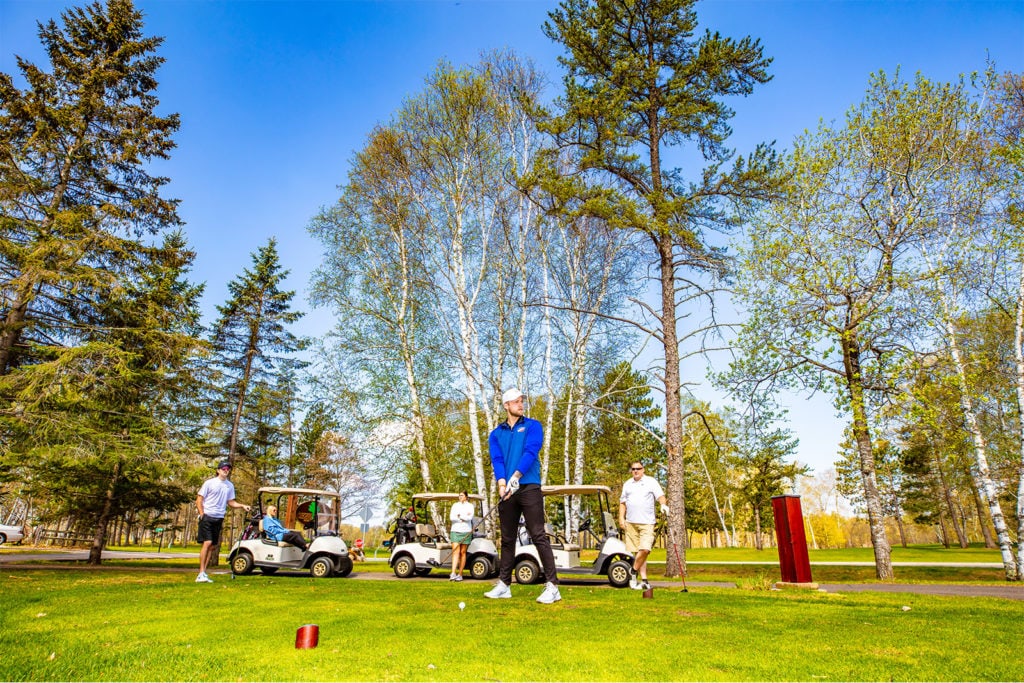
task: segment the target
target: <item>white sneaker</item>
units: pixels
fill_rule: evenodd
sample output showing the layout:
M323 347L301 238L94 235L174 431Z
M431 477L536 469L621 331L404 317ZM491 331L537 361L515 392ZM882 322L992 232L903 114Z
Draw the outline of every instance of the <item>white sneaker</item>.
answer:
M641 589L645 591L650 590L652 587L650 583L649 583L647 579L642 579L640 586Z
M198 575L195 581L198 583L213 583L213 580L204 572Z
M631 572L629 580L629 587L632 589L637 589L640 587L639 582L636 576Z
M463 576L461 575L456 575L452 580L456 582L460 582L463 581Z
M449 578L449 581L454 581L456 580L456 576L455 574L451 574Z
M549 581L545 586L545 588L541 595L537 599L537 603L547 604L551 604L562 599L558 587Z
M483 595L488 598L498 599L503 598L512 598L510 587L503 583L500 579L495 586Z

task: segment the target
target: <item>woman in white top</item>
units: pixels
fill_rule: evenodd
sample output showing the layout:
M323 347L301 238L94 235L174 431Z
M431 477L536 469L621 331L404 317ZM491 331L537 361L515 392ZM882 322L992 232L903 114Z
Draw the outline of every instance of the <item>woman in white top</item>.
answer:
M468 546L472 538L472 520L474 516L475 509L473 504L468 501L468 492L462 491L459 495L459 501L453 505L450 511L451 529L451 539L453 547L451 581L462 581L467 555Z

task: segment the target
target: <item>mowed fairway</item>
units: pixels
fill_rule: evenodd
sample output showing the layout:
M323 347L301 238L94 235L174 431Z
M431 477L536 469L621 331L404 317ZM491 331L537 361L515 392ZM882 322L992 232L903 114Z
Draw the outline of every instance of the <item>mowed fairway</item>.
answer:
M312 580L306 577L217 576L214 584L194 584L192 574L118 571L74 572L32 571L5 572L0 599L0 680L18 680L862 680L1018 680L1021 670L1017 656L1024 603L1006 600L898 595L747 591L735 589L657 589L650 601L634 591L585 586L563 586L563 601L547 608L533 602L542 588L515 586L513 600L490 601L481 596L489 584L435 580L386 581L359 579ZM294 650L296 629L307 622L320 625L320 645L314 650Z

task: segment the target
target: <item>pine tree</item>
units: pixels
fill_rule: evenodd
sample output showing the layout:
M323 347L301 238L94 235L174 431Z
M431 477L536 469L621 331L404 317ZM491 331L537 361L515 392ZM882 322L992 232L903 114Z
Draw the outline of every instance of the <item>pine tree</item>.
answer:
M33 494L51 504L51 514L69 516L95 531L89 562L99 565L109 523L120 514L143 509L168 510L190 498L191 492L165 483L172 472L180 468L190 449L190 440L178 427L184 398L195 393L194 359L201 347L198 302L202 288L188 283L184 277L194 257L180 232L169 235L160 246L140 250L140 259L121 266L116 278L121 285L106 292L104 299L91 302L96 322L76 346L46 352L41 361L4 376L1 383L20 409L2 420L7 434L5 457L15 464Z
M117 263L139 257L139 237L179 224L175 201L160 196L167 179L148 174L150 162L167 157L180 122L177 115L157 115L156 72L164 60L154 54L163 39L143 36L142 15L129 0L110 0L64 11L61 26L52 20L39 26L39 36L50 59L50 73L19 57L18 66L28 88L19 90L10 75L0 73L0 376L9 373L13 367L38 362L38 349L64 346L80 336L85 321L80 320L97 292L116 285Z
M746 38L737 41L708 32L697 38L696 0L564 0L544 28L546 34L569 50L561 61L567 70L561 115L546 124L564 149L579 151L579 171L563 177L554 158L545 173L548 191L566 201L574 195L583 212L603 217L612 225L648 237L660 290L656 325L644 328L662 342L665 356L664 381L669 500L675 537L685 538L680 352L680 344L690 333L680 333L677 311L681 296L701 298L711 294L698 284L700 276L715 276L723 266L721 256L707 242L705 231L734 225L726 203L741 204L770 197L774 189L775 153L761 145L750 157L737 159L731 170L722 171L734 154L725 145L733 112L721 101L725 96L750 94L755 86L769 80L767 59L758 41ZM684 169L666 167L669 148L691 144L707 164L685 181ZM678 568L676 559L670 556L665 575L685 573L685 553Z
M221 373L222 383L215 390L215 407L220 413L215 424L227 425L224 441L229 459L233 461L239 450L243 436L243 420L250 392L257 381L273 386L273 374L297 367L301 363L289 355L304 348L305 341L293 335L287 327L300 319L303 313L291 310L291 302L296 292L279 289L289 272L280 268L275 239L270 239L266 246L260 247L252 257L253 267L228 284L230 299L218 309L220 316L214 327L212 341L215 365ZM256 435L252 429L248 433L250 440Z

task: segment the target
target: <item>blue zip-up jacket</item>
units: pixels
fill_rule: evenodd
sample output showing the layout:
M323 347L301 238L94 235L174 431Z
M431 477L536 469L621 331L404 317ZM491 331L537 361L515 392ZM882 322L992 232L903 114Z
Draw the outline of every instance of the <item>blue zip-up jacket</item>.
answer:
M268 515L263 517L262 521L263 525L263 531L267 537L276 541L281 541L286 530L280 522L275 518Z
M511 428L506 420L498 425L491 433L489 439L489 452L495 479L507 479L517 470L522 473L519 484L540 484L540 463L538 455L543 443L543 428L540 422L524 416Z

